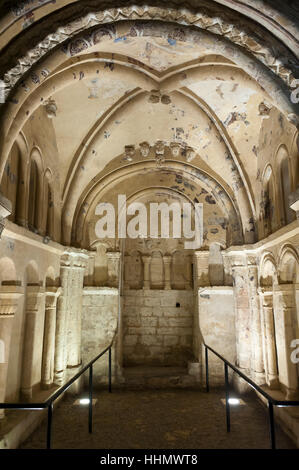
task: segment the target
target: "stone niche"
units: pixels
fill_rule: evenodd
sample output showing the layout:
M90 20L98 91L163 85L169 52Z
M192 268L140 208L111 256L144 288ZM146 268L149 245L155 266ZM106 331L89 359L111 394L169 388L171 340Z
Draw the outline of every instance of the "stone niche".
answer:
M125 291L123 315L123 331L124 335L123 346L123 366L145 365L152 366L186 366L193 357L192 349L193 337L193 291L169 290L131 290Z

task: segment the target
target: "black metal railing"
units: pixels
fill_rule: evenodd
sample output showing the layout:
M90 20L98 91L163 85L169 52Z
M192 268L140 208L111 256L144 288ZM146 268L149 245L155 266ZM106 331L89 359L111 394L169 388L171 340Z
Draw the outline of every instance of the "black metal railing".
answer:
M47 430L46 445L47 449L51 449L52 433L53 409L53 402L63 393L78 379L89 369L89 402L88 425L89 433L92 433L92 420L93 416L92 412L93 382L93 364L98 360L106 353L108 352L108 389L111 394L112 390L112 355L111 350L114 340L99 354L55 392L44 402L38 403L0 403L0 409L40 410L47 409Z
M283 400L277 400L275 399L265 391L251 379L241 372L237 367L232 364L208 345L204 344L205 349L206 387L207 392L209 392L209 373L208 350L209 350L224 362L224 367L225 392L226 412L226 420L227 432L230 432L230 402L229 404L230 391L228 373L228 368L230 368L235 372L243 379L254 389L264 397L268 402L269 424L269 430L271 446L272 449L276 449L275 429L274 412L273 406L284 407L299 406L299 401Z

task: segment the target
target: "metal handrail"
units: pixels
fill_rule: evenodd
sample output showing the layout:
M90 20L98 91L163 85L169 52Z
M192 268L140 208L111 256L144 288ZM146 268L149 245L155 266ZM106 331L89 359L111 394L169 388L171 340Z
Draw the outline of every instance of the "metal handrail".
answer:
M276 449L275 428L274 417L274 413L273 406L285 407L292 406L299 406L299 401L289 400L278 400L274 398L265 391L257 384L253 380L248 377L235 366L212 348L204 343L205 351L206 380L206 391L209 392L209 374L208 351L209 350L224 362L225 391L226 399L225 397L226 405L226 418L227 432L230 432L230 414L229 391L228 368L229 367L235 372L243 379L254 389L267 399L268 403L269 419L269 426L271 446L272 449Z
M109 352L108 359L108 389L110 394L112 391L112 358L111 349L115 338L115 334L110 344L99 354L86 365L76 374L48 398L45 402L35 403L0 403L0 409L11 409L34 410L48 409L47 420L47 449L51 449L52 433L53 409L53 402L63 393L79 378L89 369L89 403L88 426L89 433L92 433L92 407L93 385L93 364L104 355L107 351Z

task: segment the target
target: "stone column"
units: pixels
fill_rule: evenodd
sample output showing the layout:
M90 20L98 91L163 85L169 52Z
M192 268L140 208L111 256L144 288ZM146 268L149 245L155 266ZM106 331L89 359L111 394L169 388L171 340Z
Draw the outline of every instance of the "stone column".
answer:
M293 350L291 347L291 341L296 339L296 330L295 326L297 322L296 313L296 309L295 288L294 284L281 285L275 286L274 295L274 312L275 324L276 340L278 364L279 378L280 383L286 391L286 399L290 400L295 399L298 392L298 387L297 366L291 360L291 354Z
M250 312L250 320L251 342L251 369L254 380L259 384L264 383L264 370L263 355L262 334L261 325L260 306L258 290L258 270L255 257L247 257L248 269Z
M163 256L164 270L164 290L171 290L171 265L172 257L169 255L165 256Z
M251 358L250 310L248 276L246 256L241 254L232 256L231 262L234 292L235 310L236 345L237 358L236 359L237 366L246 373L250 372Z
M44 288L37 286L27 286L25 317L25 327L24 344L22 368L21 389L21 394L25 400L30 400L32 397L33 378L34 362L34 356L36 341L38 334L38 329L37 318L44 310Z
M209 251L195 251L194 253L195 279L195 284L196 288L201 287L205 287L210 285L209 278Z
M56 329L54 369L54 382L59 385L63 384L65 379L74 375L81 369L81 321L82 307L83 285L84 276L88 260L88 254L82 250L69 249L64 252L61 258L61 269L60 273L62 292L58 302L56 322ZM71 387L70 391L77 391L77 382L74 387ZM66 377L66 372L68 368L68 373Z
M150 267L151 257L148 255L143 255L142 258L144 270L143 283L143 289L150 289Z
M58 299L57 304L56 324L55 341L54 368L54 383L58 385L63 385L65 379L66 359L66 301L65 296L61 295ZM63 271L66 271L61 268L61 279L62 287L65 283Z
M268 288L260 288L261 304L261 312L262 332L264 340L263 342L264 348L264 361L266 381L267 385L271 388L278 388L278 374L277 361L275 339L274 321L273 306L273 292L272 287Z
M45 320L44 329L43 352L42 371L41 384L43 389L47 389L51 387L54 377L54 364L55 342L56 320L56 311L57 299L61 292L61 288L52 287L54 288L48 288L45 294Z
M107 252L107 256L108 278L108 283L109 287L117 287L117 289L119 285L120 265L120 261L121 253L119 252Z
M0 193L0 239L5 225L5 220L12 212L12 205L10 201Z
M23 294L23 290L21 287L13 286L0 286L0 402L5 402L7 377L10 348L10 346L13 324L13 319L18 306L19 300ZM4 417L4 410L0 410L0 419Z

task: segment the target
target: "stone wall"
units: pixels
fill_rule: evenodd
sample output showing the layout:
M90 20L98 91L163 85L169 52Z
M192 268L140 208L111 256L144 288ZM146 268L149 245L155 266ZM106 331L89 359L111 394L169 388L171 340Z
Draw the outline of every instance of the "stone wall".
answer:
M125 290L123 318L124 330L124 341L123 352L124 366L143 365L180 366L184 366L192 357L193 323L193 291L165 290Z
M236 354L235 323L235 314L233 288L229 286L217 287L210 287L198 289L198 325L199 331L194 332L199 341L199 345L201 344L200 337L208 345L218 352L231 362L235 364ZM215 383L223 383L224 375L223 362L210 352L209 355L209 365L210 379ZM202 356L203 371L204 369L204 354Z
M98 354L109 345L113 338L117 327L119 297L117 288L101 287L85 287L83 291L82 320L82 364L84 365ZM95 383L107 382L108 372L108 352L94 364L94 375ZM116 371L115 367L116 361L115 343L112 350L113 376Z

